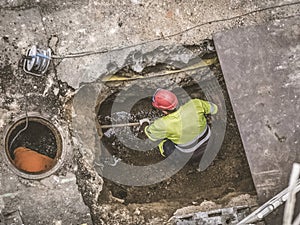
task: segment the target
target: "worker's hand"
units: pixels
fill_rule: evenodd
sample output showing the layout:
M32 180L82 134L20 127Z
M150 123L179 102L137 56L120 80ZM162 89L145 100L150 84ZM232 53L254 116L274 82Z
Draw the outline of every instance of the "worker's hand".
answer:
M140 120L139 121L140 124L142 127L145 122L148 126L150 124L150 120L148 118L145 118Z
M145 127L149 125L150 124L150 120L147 118L143 119L142 118L139 122L140 124L139 133L138 137L143 140L147 139L147 135L145 133Z

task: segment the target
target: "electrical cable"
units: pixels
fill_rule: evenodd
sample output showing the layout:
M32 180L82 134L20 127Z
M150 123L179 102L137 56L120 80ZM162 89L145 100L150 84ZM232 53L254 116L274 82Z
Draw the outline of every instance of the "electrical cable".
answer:
M64 55L53 55L50 57L54 59L75 58L82 57L97 54L101 54L111 52L118 51L143 45L150 43L156 42L157 41L169 39L173 37L178 36L187 32L194 29L210 24L228 21L251 15L257 13L265 11L284 7L289 6L296 5L300 4L300 0L299 2L288 3L275 6L266 7L266 8L259 9L242 14L235 16L227 18L214 20L202 23L196 25L175 33L165 36L146 41L131 45L122 47L115 47L111 49L110 50L105 48L95 51L91 51L75 53L72 53ZM298 16L300 14L298 14L294 16Z

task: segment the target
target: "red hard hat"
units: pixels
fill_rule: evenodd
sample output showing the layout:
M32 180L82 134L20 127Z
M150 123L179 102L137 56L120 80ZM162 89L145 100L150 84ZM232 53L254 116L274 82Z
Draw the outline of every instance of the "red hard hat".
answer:
M178 100L175 94L165 89L157 89L157 90L153 96L152 99L152 105L156 108L162 110L171 110L175 109L178 104Z

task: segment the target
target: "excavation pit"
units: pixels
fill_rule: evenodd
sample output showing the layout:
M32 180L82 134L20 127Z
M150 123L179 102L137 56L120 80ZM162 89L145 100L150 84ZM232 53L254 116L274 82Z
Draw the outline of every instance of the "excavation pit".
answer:
M227 115L228 121L224 142L220 151L212 166L206 170L201 172L197 172L197 165L187 164L178 172L172 176L158 183L140 187L136 186L129 186L117 183L105 178L102 194L99 199L99 204L111 201L108 197L109 195L122 200L123 204L139 204L159 202L175 202L183 206L190 205L192 201L197 202L201 202L205 200L212 200L224 205L229 201L228 195L234 196L243 193L249 193L255 195L255 192L236 123L233 114L229 100L226 94L225 99L226 106L229 110ZM126 164L138 166L146 166L160 162L165 159L160 154L157 147L147 151L137 151L124 146L115 135L113 128L108 129L102 129L101 141L111 155L121 159ZM151 104L151 93L149 96L133 103L133 99L129 96L123 96L122 100L118 102L120 111L120 115L127 116L127 122L136 122L141 119L146 117L152 120L162 116L159 111L155 110ZM97 109L99 126L114 123L122 123L125 121L119 120L113 120L110 116L114 113L112 109L118 95L119 90L112 88L103 99ZM198 84L191 79L187 78L183 78L178 84L192 98L197 98L206 99L204 92ZM146 83L130 85L138 90L149 92L149 89L153 89L152 94L155 90L154 86L159 87L162 82L158 79L155 85ZM213 69L216 74L224 92L227 90L218 63ZM138 134L138 126L128 128L127 132L136 137L140 138ZM133 104L131 109L124 113L123 109L129 104ZM179 93L178 97L184 102ZM173 208L170 207L170 214ZM210 119L208 116L208 123Z
M60 167L62 156L63 147L61 134L58 128L48 120L42 117L36 116L26 116L19 119L10 126L5 136L5 157L10 168L19 176L29 179L40 179L48 176L56 171Z
M136 206L146 209L140 213L148 219L158 216L159 212L168 218L179 208L201 203L205 200L213 201L222 206L227 206L234 196L245 194L256 195L247 162L230 102L227 94L226 87L220 67L215 54L213 56L205 61L210 63L208 68L207 63L194 62L188 69L175 66L160 68L153 72L148 70L148 74L140 73L135 73L129 69L123 69L117 73L111 74L101 78L101 81L83 86L78 92L73 100L76 119L73 126L78 132L78 140L82 145L81 152L86 162L93 165L93 169L103 178L100 190L99 185L90 185L90 180L95 180L93 171L88 182L83 184L81 190L85 200L91 204L91 208L95 213L93 218L99 222L102 217L102 210L107 206L109 216L106 221L113 217L110 213L116 209L117 214L124 213L119 208L133 209L130 215L134 215ZM115 144L119 141L114 138L115 129L103 129L102 125L117 124L127 122L136 122L140 119L151 115L160 117L151 105L151 97L157 88L165 88L174 91L178 88L187 92L190 98L198 98L210 100L220 106L226 105L226 110L221 106L218 114L212 118L213 127L217 128L214 121L220 121L220 115L227 115L226 129L222 129L225 134L224 141L216 158L213 156L213 163L209 162L210 166L201 172L197 171L198 165L186 164L173 174L167 164L166 170L154 167L158 164L165 161L160 154L156 146L151 149L142 149L138 151L127 146ZM79 178L87 179L86 167L79 164ZM130 115L127 121L110 119L114 114L122 115ZM119 136L125 140L134 137L144 142L131 131L139 127L128 128L132 136ZM185 103L186 99L176 93L177 97ZM215 136L220 133L214 131Z

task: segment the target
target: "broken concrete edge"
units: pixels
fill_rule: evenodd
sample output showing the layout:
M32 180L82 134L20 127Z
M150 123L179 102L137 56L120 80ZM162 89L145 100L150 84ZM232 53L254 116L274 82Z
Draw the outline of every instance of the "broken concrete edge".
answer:
M225 209L223 208L247 209L248 214L253 208L257 206L256 200L256 196L251 196L247 194L242 194L236 193L230 195L231 201L227 202L227 204L217 203L225 199L220 199L213 201L193 202L189 205L182 207L179 202L165 201L139 204L133 203L126 205L122 204L113 198L111 198L109 203L103 203L97 206L95 204L91 207L94 211L96 215L101 215L102 218L96 217L94 221L95 224L115 224L120 220L127 224L161 224L174 225L177 218L190 218L200 213L206 213L215 210L216 212ZM156 215L150 217L149 214ZM120 215L126 216L124 218Z
M131 69L133 73L140 74L146 67L150 67L159 64L165 64L175 68L182 68L190 66L197 61L197 62L201 61L201 55L193 53L191 50L182 45L175 44L171 42L163 42L161 41L156 43L144 44L137 47L126 48L121 50L112 50L107 53L91 55L89 57L85 57L69 59L64 59L61 64L57 68L58 77L61 81L66 82L72 87L76 89L83 85L101 80L105 76L111 76L125 68ZM73 70L72 76L71 76L63 71ZM74 70L74 65L78 66Z
M90 158L91 157L87 157L89 161L91 159L93 158L92 157ZM81 149L80 147L79 149ZM96 193L96 195L97 195L97 194Z
M193 45L198 44L200 40L206 39L214 33L218 31L222 28L229 29L233 27L245 26L247 23L252 24L261 20L268 20L272 19L286 16L285 13L281 13L284 9L288 9L286 15L290 16L294 10L293 7L296 8L296 3L291 3L289 4L284 4L281 6L273 6L278 10L271 13L268 11L272 9L272 7L268 6L266 12L261 9L247 15L249 12L239 18L239 16L236 16L231 19L229 18L220 19L216 21L216 24L211 27L212 22L206 22L209 27L205 29L203 29L204 31L197 29L196 30L197 26L188 33L183 33L179 32L178 35L179 36L175 35L178 31L174 34L173 40L165 41L163 36L161 40L154 39L146 41L141 43L137 43L132 46L145 46L145 43L151 44L155 42L183 43L182 45L188 44ZM4 10L10 10L7 8L12 7L11 11L15 10L15 11L23 9L34 10L40 12L36 12L37 16L41 18L35 20L39 21L40 30L42 31L43 35L42 39L38 36L33 39L31 43L37 43L37 39L39 43L45 43L48 41L51 48L56 46L56 44L52 44L51 37L65 39L67 40L60 44L60 48L65 50L64 45L68 47L75 44L74 49L78 49L78 45L68 40L71 38L73 41L72 33L74 33L78 27L73 24L73 25L68 28L73 32L66 32L67 34L62 33L62 34L53 31L58 27L52 27L51 21L60 17L62 12L58 12L48 21L50 16L46 13L41 11L48 6L49 8L54 5L56 6L52 8L59 9L61 5L64 10L65 9L74 4L75 8L71 8L79 12L86 12L87 8L92 10L100 6L98 3L92 2L85 7L79 10L80 2L68 3L60 4L60 0L55 4L51 3L51 5L46 2L17 0L17 1L5 1L1 4ZM89 35L85 34L86 36L86 44L91 36L96 36L99 27L99 23L95 23L97 24L97 30L92 23L92 29ZM235 9L242 8L242 11L240 13L244 12L245 8L243 4L235 2L231 2L229 5L238 5L232 8ZM83 67L82 66L81 71L89 76L91 76L86 79L89 83L91 81L98 75L94 74L92 76L85 72L88 69ZM74 85L69 82L71 86L76 87L81 81L74 81ZM23 43L20 47L24 47L29 44L31 40L26 40L27 43ZM124 33L127 38L128 43L131 39L127 37L129 34ZM115 43L109 43L110 48L117 49L115 47L110 46ZM130 6L130 3L127 7L134 7L135 3ZM57 23L60 25L62 25L58 18ZM230 7L225 10L228 15L228 10L232 7ZM126 46L124 47L120 46L121 49L127 48ZM116 43L118 43L120 37L118 37ZM102 60L97 62L101 65ZM249 11L253 8L251 7L247 10ZM61 69L63 72L68 70ZM50 34L50 37L47 37L47 34ZM94 46L90 46L91 48L94 49ZM225 23L221 25L217 23ZM129 46L128 48L135 48ZM98 71L99 74L103 72ZM261 7L266 5L262 4ZM235 13L239 13L236 10ZM65 12L67 14L71 12ZM250 15L250 18L246 17ZM81 23L75 23L79 25ZM63 81L67 79L61 79ZM162 21L165 20L161 18ZM67 43L70 45L65 45ZM21 7L24 5L24 8ZM219 2L216 4L220 4ZM83 15L86 13L82 13ZM80 20L77 22L81 22ZM172 34L169 36L173 36ZM229 12L232 13L232 11ZM262 15L259 14L262 13ZM103 30L100 31L103 32Z

